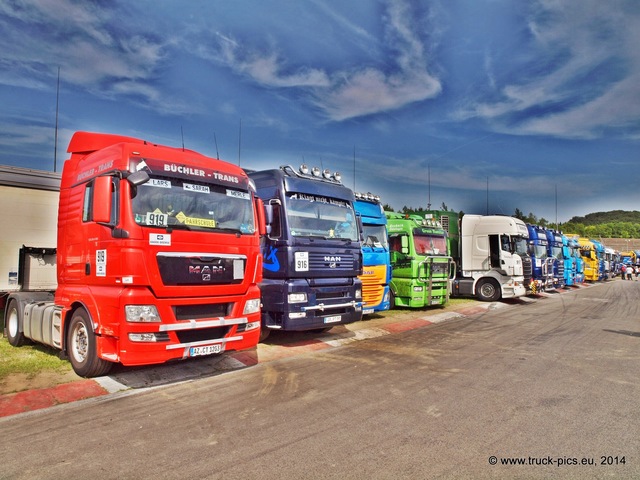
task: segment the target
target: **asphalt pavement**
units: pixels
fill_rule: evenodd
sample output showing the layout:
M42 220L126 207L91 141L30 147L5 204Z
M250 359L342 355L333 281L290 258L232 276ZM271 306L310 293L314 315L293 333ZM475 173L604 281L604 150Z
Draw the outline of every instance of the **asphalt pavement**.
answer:
M256 348L239 352L229 352L217 356L193 359L167 364L143 367L129 367L115 366L110 375L91 379L81 379L48 388L29 390L0 396L0 417L24 414L35 410L54 408L59 405L130 391L195 380L199 378L222 374L283 358L305 354L313 351L326 350L362 340L409 331L456 318L477 314L484 310L511 307L532 302L550 295L562 294L572 289L590 287L589 283L567 289L498 302L486 303L475 301L455 307L439 307L414 310L403 309L387 316L373 314L365 317L362 321L347 325L335 327L325 334L312 334L304 332L273 332L266 342L259 344Z

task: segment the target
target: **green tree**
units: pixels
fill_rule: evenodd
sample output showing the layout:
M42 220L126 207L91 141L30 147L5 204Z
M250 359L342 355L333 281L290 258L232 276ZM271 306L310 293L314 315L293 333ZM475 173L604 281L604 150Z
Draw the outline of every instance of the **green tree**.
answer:
M513 216L516 218L524 221L524 217L525 218L523 213L520 209L516 208Z

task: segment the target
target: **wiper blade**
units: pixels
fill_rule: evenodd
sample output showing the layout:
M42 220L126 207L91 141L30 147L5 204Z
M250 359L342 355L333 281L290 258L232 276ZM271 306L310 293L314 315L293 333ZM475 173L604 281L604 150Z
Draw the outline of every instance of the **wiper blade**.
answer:
M241 234L243 233L240 229L236 228L231 228L227 227L219 228L215 227L217 228L211 229L219 232L232 233L237 234Z

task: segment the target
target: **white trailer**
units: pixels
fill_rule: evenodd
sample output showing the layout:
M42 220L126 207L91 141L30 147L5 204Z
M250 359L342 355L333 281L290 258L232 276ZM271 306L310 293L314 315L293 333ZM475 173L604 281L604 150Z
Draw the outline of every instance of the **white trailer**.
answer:
M511 298L525 295L526 252L528 233L526 224L520 220L512 217L492 215L487 216L466 214L462 217L460 231L460 253L458 274L453 283L453 294L461 296L474 296L484 301L495 301L501 298ZM528 267L530 275L530 259Z
M57 237L58 200L61 174L57 173L9 166L0 166L0 203L3 208L4 221L0 233L0 307L4 304L6 293L22 289L37 290L55 290L57 283L56 277L55 252ZM20 269L19 261L31 263ZM19 272L25 272L25 278L20 278ZM21 248L24 254L20 255Z

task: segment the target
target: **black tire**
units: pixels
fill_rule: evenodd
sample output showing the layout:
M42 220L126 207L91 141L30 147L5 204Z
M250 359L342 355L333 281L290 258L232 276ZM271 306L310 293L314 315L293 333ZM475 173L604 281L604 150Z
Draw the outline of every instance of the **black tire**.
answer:
M26 339L22 331L20 331L20 313L18 307L18 303L15 299L11 299L5 312L5 328L9 344L15 347L19 347L25 344Z
M264 325L261 325L261 327L259 339L259 343L265 341L269 336L271 332L271 329L266 328Z
M476 290L476 294L479 300L487 302L498 301L501 297L501 291L500 286L496 280L492 279L484 279L477 283Z
M395 308L396 308L395 298L396 298L394 293L390 288L389 293L389 309L391 310Z
M88 313L83 308L78 308L72 314L67 336L67 341L66 348L69 359L75 372L80 376L88 378L105 375L111 368L113 364L97 357L96 339Z

